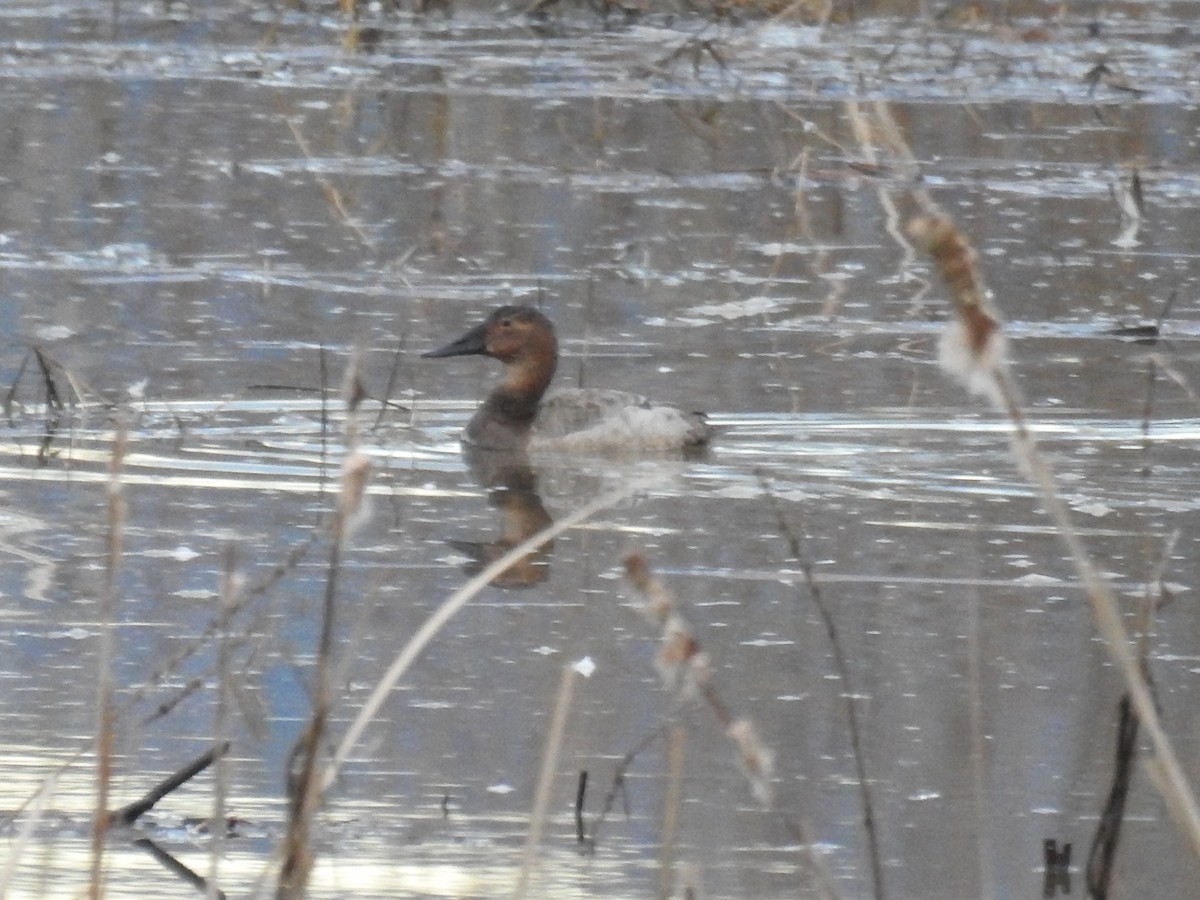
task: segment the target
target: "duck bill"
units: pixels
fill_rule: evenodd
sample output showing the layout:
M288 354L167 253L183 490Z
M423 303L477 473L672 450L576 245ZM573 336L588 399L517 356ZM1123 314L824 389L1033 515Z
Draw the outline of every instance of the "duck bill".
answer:
M487 331L486 323L475 327L454 341L442 347L421 354L422 358L440 358L467 355L480 355L486 353L486 343Z

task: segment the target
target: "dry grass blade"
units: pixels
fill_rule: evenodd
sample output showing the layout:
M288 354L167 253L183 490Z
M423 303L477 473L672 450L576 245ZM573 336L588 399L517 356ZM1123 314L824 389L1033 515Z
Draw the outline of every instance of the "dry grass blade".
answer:
M367 249L375 249L375 242L367 232L359 218L350 212L343 193L325 175L315 174L316 179L322 190L330 207L334 212L338 220L348 227ZM308 142L295 120L285 119L297 145L308 161L312 161L313 157Z
M663 821L661 833L658 880L658 900L668 900L674 895L679 826L683 801L683 784L684 758L687 731L681 724L677 723L667 731L667 782L663 802Z
M0 900L4 900L23 854L39 823L43 818L60 776L65 769L60 769L47 776L29 806L28 811L10 838L0 871Z
M553 714L544 744L542 763L535 792L535 798L521 864L513 896L519 900L526 896L534 873L538 850L547 815L553 782L561 747L575 682L579 676L570 664L563 668Z

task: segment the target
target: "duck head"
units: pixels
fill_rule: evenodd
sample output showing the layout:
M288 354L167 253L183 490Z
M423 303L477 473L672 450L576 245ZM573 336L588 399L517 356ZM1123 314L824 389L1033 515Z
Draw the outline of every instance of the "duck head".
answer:
M551 382L557 366L558 348L553 325L547 317L532 307L520 306L504 306L493 311L486 320L447 345L421 355L427 359L471 355L484 355L498 360L505 364L504 377L468 424L465 441L479 446L504 449L522 448L525 444L540 402Z
M486 320L445 346L421 354L425 358L439 358L470 355L488 356L504 363L507 371L502 387L508 391L530 396L537 401L549 385L557 365L558 349L553 325L547 317L532 307L518 306L504 306L493 311Z

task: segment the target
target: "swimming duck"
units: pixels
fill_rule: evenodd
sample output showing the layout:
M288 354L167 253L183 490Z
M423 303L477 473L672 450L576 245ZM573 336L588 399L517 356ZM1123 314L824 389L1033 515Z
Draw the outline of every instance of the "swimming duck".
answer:
M603 389L557 389L547 394L558 363L558 347L553 324L540 311L528 306L502 306L491 313L486 320L447 345L422 354L426 359L478 354L494 358L505 364L504 377L466 425L463 442L485 449L509 450L538 449L607 453L652 452L694 452L709 442L712 433L702 414L653 403L635 394Z

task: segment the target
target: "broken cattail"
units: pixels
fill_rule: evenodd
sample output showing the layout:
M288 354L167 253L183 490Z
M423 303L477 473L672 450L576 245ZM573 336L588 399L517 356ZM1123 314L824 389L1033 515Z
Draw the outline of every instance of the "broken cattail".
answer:
M662 637L655 664L666 686L682 697L701 700L707 705L736 747L741 766L746 774L754 797L766 808L771 804L770 778L773 772L773 755L760 739L752 720L735 717L713 683L713 670L708 654L704 652L692 626L679 608L671 594L653 574L642 554L632 553L624 559L627 578L641 602L641 611L662 625Z
M688 622L679 614L671 613L665 622L658 654L655 661L656 667L665 684L674 689L687 689L690 685L689 671L701 653L700 646Z
M366 493L372 467L371 460L366 454L357 451L347 454L342 467L339 507L341 518L341 538L347 538L370 517L370 506Z
M654 577L644 556L637 552L626 555L624 562L627 579L635 590L641 602L639 606L640 611L652 621L665 624L675 605L674 598L658 579Z
M727 734L737 747L740 764L750 783L752 792L757 800L764 806L769 806L772 801L772 791L770 782L774 769L774 756L769 747L763 742L753 721L745 717L734 721L727 727Z
M341 397L346 406L347 414L343 427L343 440L347 449L352 451L358 447L359 427L357 414L360 404L369 396L362 378L362 351L357 346L352 353L343 376L341 388Z
M943 334L939 347L939 362L944 371L957 379L968 391L988 397L996 406L1003 406L998 377L1007 367L1007 355L1000 320L989 302L973 247L949 217L943 214L916 217L908 223L908 234L921 243L934 260L938 270L950 291L956 317Z

